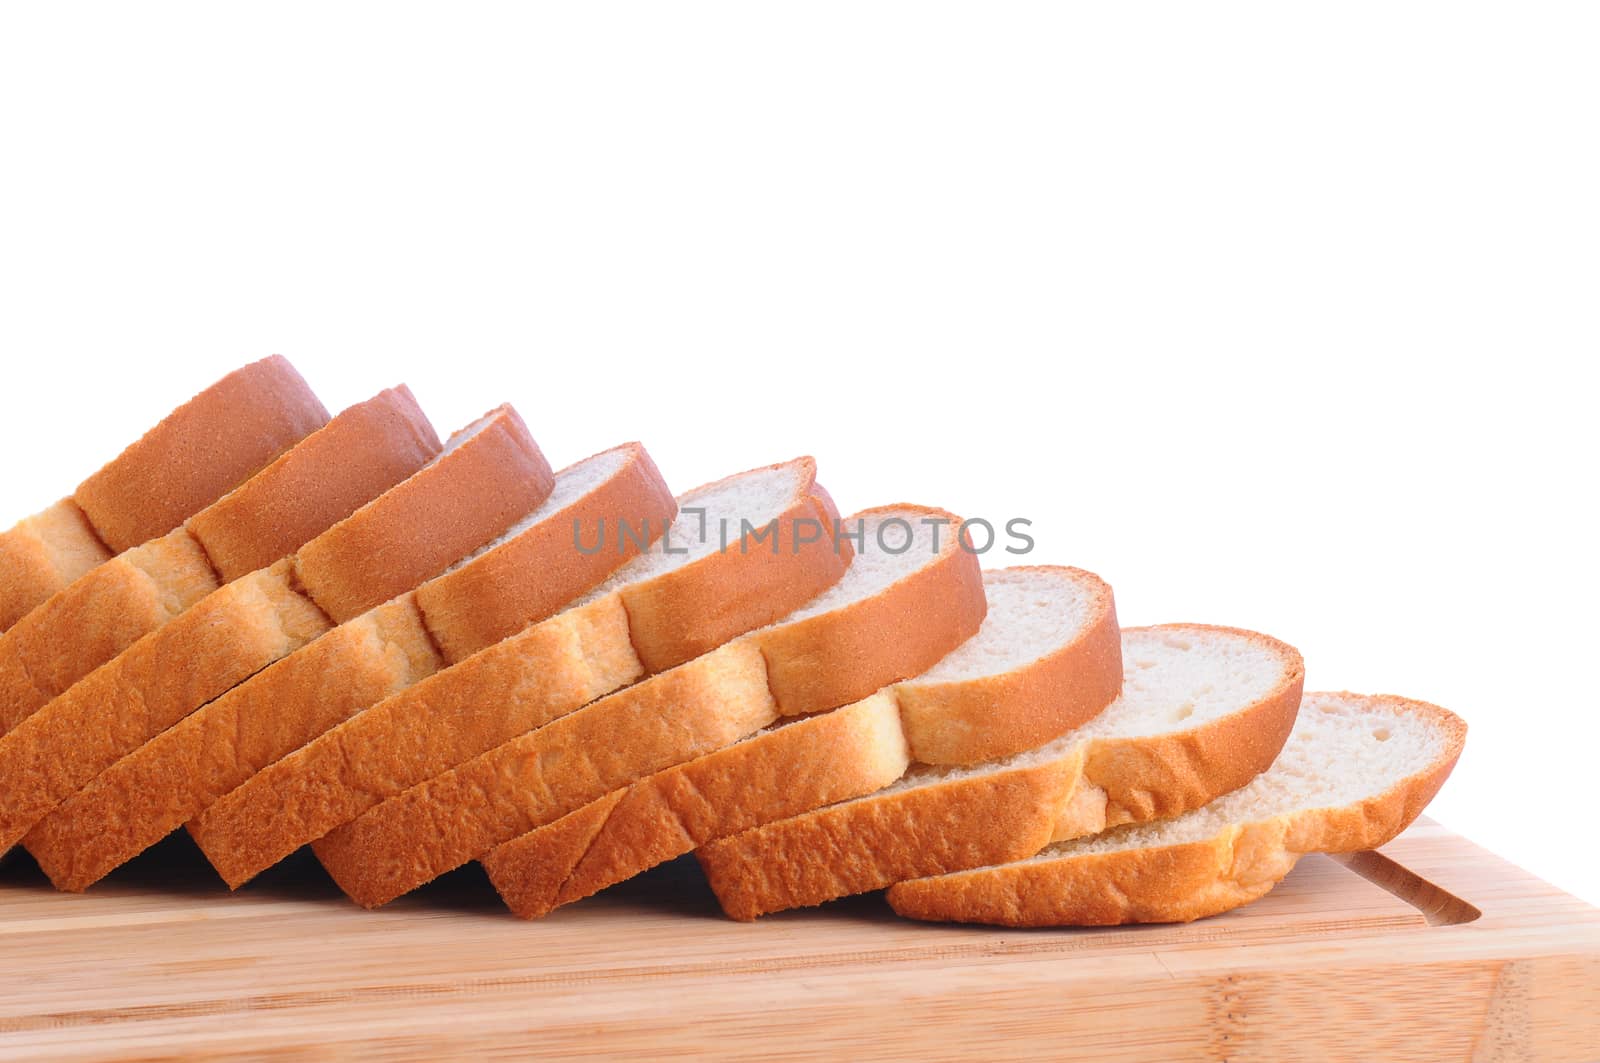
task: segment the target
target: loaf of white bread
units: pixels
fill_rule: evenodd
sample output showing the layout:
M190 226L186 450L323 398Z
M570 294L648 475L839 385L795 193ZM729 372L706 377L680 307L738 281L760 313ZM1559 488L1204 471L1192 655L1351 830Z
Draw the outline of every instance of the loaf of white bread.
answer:
M984 570L959 515L919 504L882 505L841 518L809 457L739 472L675 498L641 444L628 443L553 472L514 409L502 405L442 444L403 385L330 418L286 360L274 357L242 368L190 400L62 500L0 534L0 853L20 842L60 890L83 890L182 826L233 889L307 843L353 901L375 907L475 859L515 914L534 919L692 851L726 914L741 920L877 889L907 918L1031 926L1177 921L1215 915L1265 895L1305 853L1379 847L1406 828L1443 784L1461 751L1466 725L1444 708L1395 697L1304 693L1300 652L1264 634L1194 623L1119 630L1110 586L1084 570L1036 566Z

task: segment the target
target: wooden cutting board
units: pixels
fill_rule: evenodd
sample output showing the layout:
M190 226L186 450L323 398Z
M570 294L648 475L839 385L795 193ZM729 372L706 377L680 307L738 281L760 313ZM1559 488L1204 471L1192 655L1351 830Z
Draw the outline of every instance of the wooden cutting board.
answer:
M1600 1061L1600 912L1425 820L1384 850L1347 859L1307 858L1269 898L1235 913L1181 927L1029 931L917 924L896 919L876 895L738 925L721 918L692 861L681 861L533 924L509 917L475 866L375 913L356 910L304 855L230 896L182 837L166 843L82 897L54 893L24 855L0 866L0 1055L32 1058L269 1057L273 1059L600 1056L647 1060L731 1055L782 1058L1024 1059L1299 1061Z

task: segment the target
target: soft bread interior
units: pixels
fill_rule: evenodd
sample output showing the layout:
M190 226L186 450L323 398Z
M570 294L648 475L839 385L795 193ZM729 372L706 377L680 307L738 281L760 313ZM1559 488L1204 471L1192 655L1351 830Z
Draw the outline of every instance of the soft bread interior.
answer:
M1026 666L1078 638L1090 617L1101 585L1097 581L1060 569L1022 569L986 570L982 579L989 610L978 632L914 681L921 684L967 680L1006 673Z
M927 523L928 511L914 509L903 511L885 510L861 518L862 538L853 542L856 552L849 567L839 581L803 606L779 621L778 626L824 614L870 597L926 566L953 547L955 528ZM844 522L844 530L853 536L857 530L853 520ZM823 533L832 535L831 527Z
M648 580L723 549L725 528L727 550L740 550L740 535L746 521L753 529L761 529L782 515L806 489L808 472L804 462L793 462L782 465L758 469L690 491L678 498L679 515L666 532L645 551L622 566L611 577L580 600L579 605L595 600L626 586ZM765 548L751 544L751 550Z
M1293 732L1272 767L1241 788L1202 807L1169 820L1117 828L1102 834L1052 845L1033 859L1047 859L1140 848L1164 847L1213 837L1230 824L1262 821L1290 813L1344 807L1374 797L1438 761L1449 738L1425 717L1401 710L1402 703L1337 694L1311 694L1304 699Z

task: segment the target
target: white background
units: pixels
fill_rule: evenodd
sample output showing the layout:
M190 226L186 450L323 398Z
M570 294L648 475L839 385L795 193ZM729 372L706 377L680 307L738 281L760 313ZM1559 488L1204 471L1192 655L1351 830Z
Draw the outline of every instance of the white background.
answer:
M575 5L565 12L485 5L8 5L0 25L0 431L6 453L0 524L51 502L182 399L235 365L275 351L290 356L332 409L406 380L444 432L510 398L558 464L627 438L643 439L677 488L808 451L844 509L906 499L1034 525L1037 561L1078 563L1112 581L1125 624L1190 619L1258 627L1303 648L1310 687L1399 692L1448 704L1472 723L1467 753L1432 814L1564 886L1600 903L1593 814L1597 772L1596 360L1600 338L1600 9L1593 5L987 5Z

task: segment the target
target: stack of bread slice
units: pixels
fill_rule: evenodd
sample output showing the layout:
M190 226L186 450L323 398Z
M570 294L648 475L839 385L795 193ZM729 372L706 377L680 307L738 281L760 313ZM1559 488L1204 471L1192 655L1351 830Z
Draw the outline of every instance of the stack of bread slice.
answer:
M1120 630L1110 586L1082 569L1036 566L983 570L962 518L936 507L896 503L841 517L807 457L735 474L675 498L641 444L622 444L553 473L515 411L503 405L441 444L408 391L395 387L331 419L282 358L241 369L183 406L70 496L0 536L0 852L21 842L59 889L83 890L182 826L235 889L305 845L356 903L375 908L475 859L515 914L537 918L691 851L727 914L741 920L879 889L903 916L1024 926L1179 920L1215 914L1265 894L1304 852L1378 846L1406 827L1441 785L1462 748L1465 726L1445 709L1392 697L1304 694L1301 654L1265 634L1193 623Z

